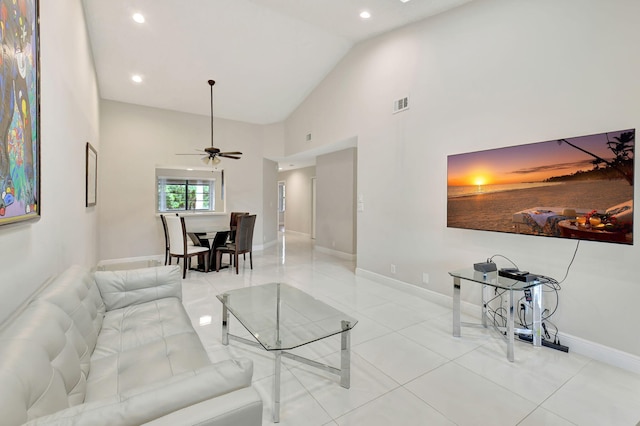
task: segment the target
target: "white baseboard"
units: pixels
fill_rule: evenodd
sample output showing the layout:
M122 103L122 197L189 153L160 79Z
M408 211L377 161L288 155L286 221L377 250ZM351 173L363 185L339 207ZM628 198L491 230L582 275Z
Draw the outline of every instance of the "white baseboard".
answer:
M595 360L639 374L640 374L640 357L634 355L629 353L578 337L563 333L559 333L559 338L562 345L568 346L570 351L577 353Z
M299 236L303 236L306 237L311 238L311 235L312 234L303 232L291 230L285 228L285 235L288 234L295 234Z
M317 245L313 247L316 251L327 254L346 260L355 261L357 257L357 255L334 250L325 247L317 246Z
M339 251L316 245L314 245L314 250L318 251L322 253L331 255L345 260L355 261L357 259L357 255ZM311 239L311 234L297 231L293 231L285 228L285 234L294 234L298 236L306 237Z
M639 374L640 374L640 357L620 350L564 333L558 335L562 345L569 347L569 351L576 353L601 362ZM356 268L356 275L360 276L416 296L445 307L452 308L453 302L452 297L445 295L376 273L366 270L360 268ZM470 315L474 317L481 318L481 306L463 301L461 303L461 312Z
M108 259L99 261L97 265L98 268L102 266L110 266L122 264L126 266L130 266L130 264L137 263L143 264L146 262L151 262L155 261L160 262L161 265L164 264L164 255L149 255L145 256L133 257L126 258ZM277 239L260 245L253 244L253 251L260 251L272 246L276 245L278 243Z
M266 242L262 244L254 244L252 247L252 251L256 252L257 251L261 251L269 247L275 246L278 242L277 240L271 240L273 241Z
M154 261L160 262L160 264L164 264L164 255L147 255L149 256L131 257L127 258L109 259L99 261L97 265L98 267L103 266L111 266L119 264L125 264L140 263L140 264L153 262Z
M448 296L398 280L373 272L359 268L356 268L355 272L357 276L360 276L385 285L416 296L445 307L452 308L452 298Z

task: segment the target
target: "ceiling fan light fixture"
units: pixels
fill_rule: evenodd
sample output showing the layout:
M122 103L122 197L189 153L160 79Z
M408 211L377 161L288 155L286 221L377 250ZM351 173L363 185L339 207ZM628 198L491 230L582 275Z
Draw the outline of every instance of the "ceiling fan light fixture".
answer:
M210 117L211 135L211 145L203 149L205 156L200 159L205 165L209 165L210 163L215 166L221 163L221 157L233 159L241 159L242 152L237 151L221 152L220 149L213 146L213 127L214 123L213 108L213 87L216 81L212 80L207 80L210 87L210 101L211 113ZM197 154L176 154L179 155L199 155Z

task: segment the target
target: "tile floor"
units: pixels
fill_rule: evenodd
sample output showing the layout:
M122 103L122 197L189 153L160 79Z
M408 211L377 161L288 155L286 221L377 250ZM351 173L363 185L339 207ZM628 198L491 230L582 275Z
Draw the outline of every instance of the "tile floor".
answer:
M546 348L534 348L522 342L516 343L514 364L506 360L504 340L493 331L480 328L463 328L463 338L452 338L451 310L354 274L355 263L316 252L308 237L281 232L279 245L254 253L254 270L241 261L239 275L229 270L209 273L189 272L183 287L184 303L213 362L232 357L248 357L254 361L253 384L264 400L263 425L272 424L271 401L273 358L269 353L232 341L228 347L221 344L221 304L214 296L229 289L280 281L297 287L360 320L352 332L351 386L349 390L340 388L337 377L287 359L283 360L281 408L281 425L368 425L636 425L640 420L640 376L572 353L567 354ZM335 337L300 348L300 355L339 366L339 340ZM243 335L242 327L231 317L231 332Z

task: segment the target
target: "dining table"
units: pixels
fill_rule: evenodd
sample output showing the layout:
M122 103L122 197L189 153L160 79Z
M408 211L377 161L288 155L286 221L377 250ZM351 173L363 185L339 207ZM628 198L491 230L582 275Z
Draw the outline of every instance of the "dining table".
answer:
M209 271L204 271L204 265L199 264L197 270L208 272L216 269L215 261L216 262L215 248L223 245L227 241L230 230L229 226L220 226L216 227L210 228L203 232L191 232L199 242L199 245L210 249L209 260ZM221 264L219 269L229 268L229 264ZM220 238L221 233L225 234ZM215 243L217 239L219 243Z

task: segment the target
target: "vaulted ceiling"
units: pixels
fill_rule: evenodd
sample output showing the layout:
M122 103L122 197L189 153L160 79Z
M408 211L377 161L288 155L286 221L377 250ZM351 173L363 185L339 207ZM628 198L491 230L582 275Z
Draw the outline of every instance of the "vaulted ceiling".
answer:
M214 115L218 117L252 123L264 124L282 121L297 107L356 43L374 36L459 6L472 0L289 0L83 0L89 33L96 66L101 97L105 99L185 112L208 115L210 108L208 79L216 80L214 91ZM145 23L137 23L132 18L134 13L143 14ZM371 14L370 19L362 19L359 15L364 10ZM131 80L134 75L142 76L142 82L136 83Z

